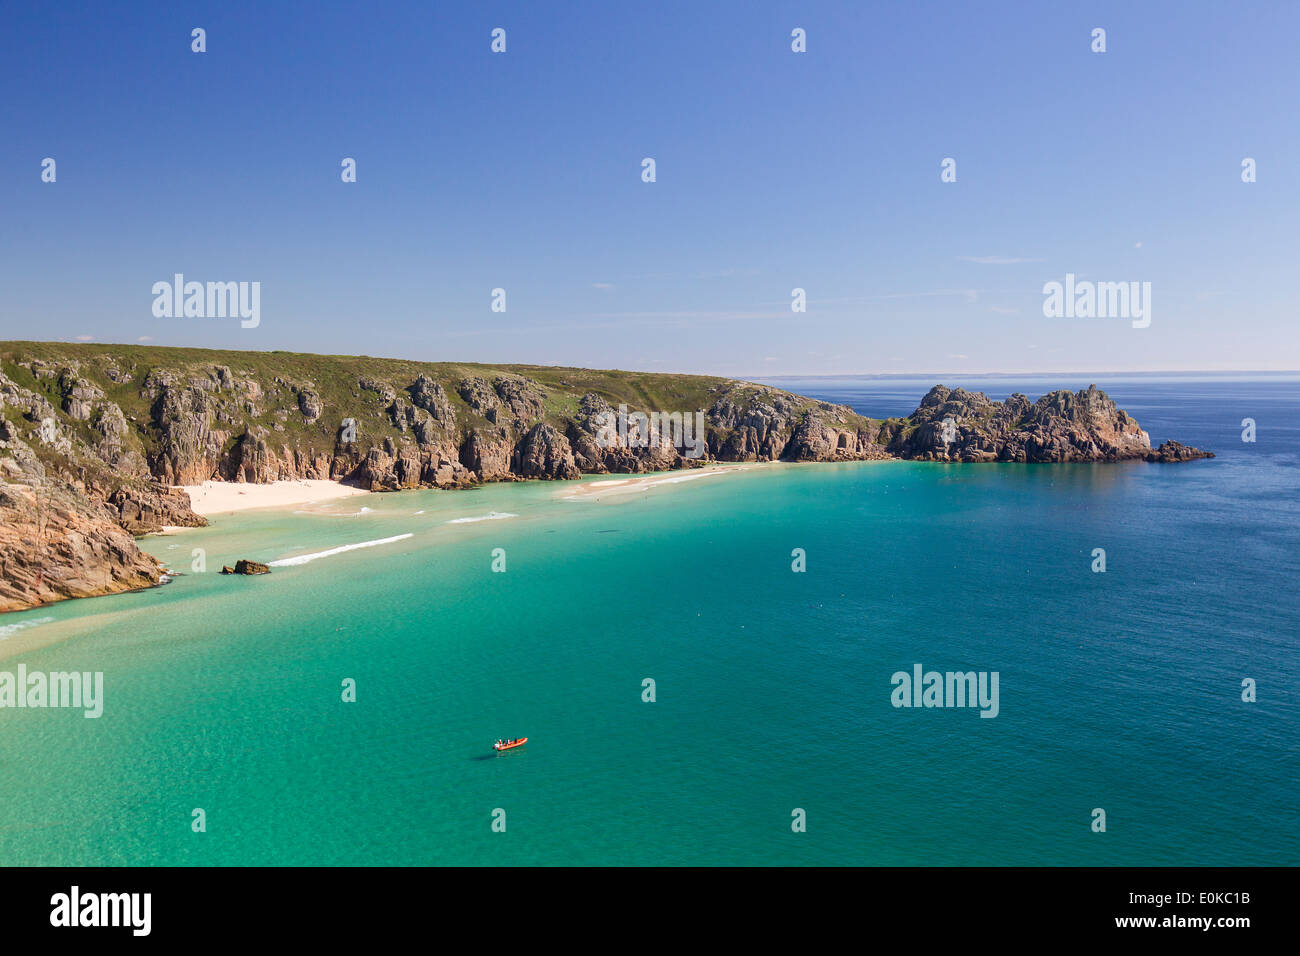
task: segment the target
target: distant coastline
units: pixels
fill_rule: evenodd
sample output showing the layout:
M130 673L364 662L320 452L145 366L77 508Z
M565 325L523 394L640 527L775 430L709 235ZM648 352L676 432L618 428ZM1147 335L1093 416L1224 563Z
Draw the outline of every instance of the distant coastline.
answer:
M205 525L206 516L264 507L298 505L366 492L421 488L460 489L501 481L577 479L585 475L645 475L728 462L836 462L896 459L957 463L1180 462L1213 456L1170 440L1154 449L1146 430L1096 386L1046 390L1036 401L1017 391L998 402L981 392L933 384L910 413L881 417L772 385L717 377L537 366L491 366L288 353L0 341L0 553L9 571L0 587L0 610L26 609L59 600L149 587L163 579L163 566L136 546L132 536Z

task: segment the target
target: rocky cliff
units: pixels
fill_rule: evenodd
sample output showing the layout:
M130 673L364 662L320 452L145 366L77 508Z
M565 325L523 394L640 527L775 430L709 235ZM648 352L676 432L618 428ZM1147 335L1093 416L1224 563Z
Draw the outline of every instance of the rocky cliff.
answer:
M497 367L346 357L125 346L0 342L0 567L4 577L0 611L156 583L164 571L130 537L171 525L203 525L179 485L215 480L256 483L301 478L342 480L372 490L465 487L487 481L576 478L585 473L660 471L718 461L823 461L898 458L945 461L1185 461L1206 454L1171 442L1154 451L1138 424L1095 387L1075 394L1055 391L1033 403L1020 394L996 403L983 394L937 386L909 418L883 420L767 386L720 378L527 366Z
M20 609L69 598L107 594L157 584L164 571L155 559L140 550L127 526L141 523L138 509L127 516L99 495L53 475L47 475L41 463L23 446L10 442L7 455L0 458L0 611ZM187 497L183 510L189 511Z
M1170 441L1153 450L1147 433L1095 385L1076 393L1055 390L1032 403L1022 394L1013 394L1004 402L993 401L982 393L936 386L924 397L919 407L908 419L886 424L889 452L899 457L920 460L974 462L1108 462L1137 459L1166 462L1185 461L1214 455Z

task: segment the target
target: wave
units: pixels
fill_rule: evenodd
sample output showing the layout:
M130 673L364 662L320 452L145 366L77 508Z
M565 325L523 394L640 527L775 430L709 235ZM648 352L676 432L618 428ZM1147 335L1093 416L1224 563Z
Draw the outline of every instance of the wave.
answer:
M492 512L483 516L468 517L448 520L446 523L452 524L465 523L472 523L489 520L507 519L520 516L513 513L505 513Z
M413 537L412 532L386 538L346 545L319 552L282 559L270 562L268 567L282 567L302 565L320 558L331 556L341 553L390 543Z
M22 621L11 624L4 625L0 625L0 640L4 640L17 633L26 629L55 621L53 617L42 617L34 619Z

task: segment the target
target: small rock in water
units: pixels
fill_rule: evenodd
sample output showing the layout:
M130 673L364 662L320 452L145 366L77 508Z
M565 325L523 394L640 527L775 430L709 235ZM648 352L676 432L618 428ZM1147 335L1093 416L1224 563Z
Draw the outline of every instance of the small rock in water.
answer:
M228 566L223 566L221 574L235 574L248 575L265 574L270 572L269 566L265 564L245 559L238 560L233 569Z

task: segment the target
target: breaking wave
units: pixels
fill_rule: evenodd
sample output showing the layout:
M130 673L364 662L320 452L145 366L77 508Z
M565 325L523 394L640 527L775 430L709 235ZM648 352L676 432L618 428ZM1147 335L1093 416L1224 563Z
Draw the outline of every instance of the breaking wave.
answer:
M412 532L386 538L346 545L319 552L282 559L270 562L268 567L282 567L302 565L318 559L349 551L381 545L398 541L412 537Z
M505 513L492 512L483 516L468 517L449 520L447 523L451 524L464 523L472 523L489 520L496 520L517 517L519 515L512 513Z
M21 621L12 624L0 625L0 640L4 640L21 631L29 628L52 622L54 617L42 617L29 620Z

